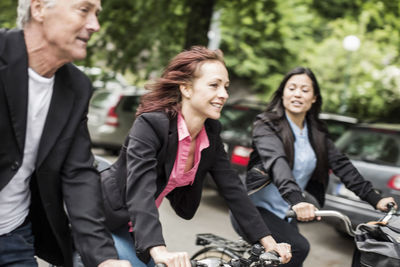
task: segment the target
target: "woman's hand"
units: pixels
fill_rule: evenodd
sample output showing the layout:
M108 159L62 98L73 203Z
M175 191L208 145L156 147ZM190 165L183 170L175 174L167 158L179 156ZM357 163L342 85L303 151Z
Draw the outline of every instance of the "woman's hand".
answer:
M295 211L297 218L297 220L302 221L311 221L315 219L315 210L317 210L317 208L312 204L305 202L301 202L297 204L291 207ZM320 220L321 218L322 217L317 217L317 220Z
M395 208L397 211L398 207L398 206L395 201L393 197L387 197L382 199L377 203L376 207L377 209L384 212L388 212L388 209L387 204L391 202L395 204Z
M276 242L272 236L266 236L260 240L261 245L266 249L264 250L268 252L271 251L276 251L279 255L281 258L282 263L284 264L289 262L292 256L291 251L291 245L286 243L276 243Z
M167 265L169 267L191 267L191 265L188 254L185 252L168 252L165 246L158 246L150 249L150 254L156 264L159 263L163 263Z

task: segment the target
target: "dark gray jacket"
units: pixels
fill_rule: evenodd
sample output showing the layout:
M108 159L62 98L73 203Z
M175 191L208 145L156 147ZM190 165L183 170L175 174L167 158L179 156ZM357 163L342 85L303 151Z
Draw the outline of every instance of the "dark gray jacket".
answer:
M271 121L266 113L258 115L254 126L253 135L253 146L254 150L250 156L249 169L256 165L261 164L265 171L272 179L274 183L278 188L282 196L289 204L294 205L304 200L301 189L297 184L292 174L292 170L294 162L294 144L295 138L285 115L281 120ZM317 160L317 164L311 178L305 189L316 198L322 207L325 200L325 194L329 179L329 170L336 174L347 187L362 199L368 202L375 207L382 197L374 191L370 182L365 180L344 154L339 151L323 129L317 127L317 123L310 118L307 118L309 136L310 142L316 154Z

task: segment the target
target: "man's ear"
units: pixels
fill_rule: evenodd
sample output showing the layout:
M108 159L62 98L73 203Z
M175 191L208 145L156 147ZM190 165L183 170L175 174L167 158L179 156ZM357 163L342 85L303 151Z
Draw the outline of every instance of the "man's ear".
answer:
M30 10L32 19L37 21L41 22L43 21L44 5L43 1L41 0L31 0L31 5Z

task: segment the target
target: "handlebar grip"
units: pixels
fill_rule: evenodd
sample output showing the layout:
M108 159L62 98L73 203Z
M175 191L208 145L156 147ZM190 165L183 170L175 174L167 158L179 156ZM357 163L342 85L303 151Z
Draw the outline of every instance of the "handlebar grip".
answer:
M293 210L288 210L286 213L286 218L296 218L297 217L295 211Z
M260 260L265 263L269 265L267 266L271 265L276 266L278 263L278 265L282 263L278 253L275 251L268 251L270 252L266 252L260 255Z
M206 267L206 265L199 263L195 260L191 260L190 262L192 267L200 267L204 266ZM158 263L154 266L157 267L166 267L168 266L164 263Z

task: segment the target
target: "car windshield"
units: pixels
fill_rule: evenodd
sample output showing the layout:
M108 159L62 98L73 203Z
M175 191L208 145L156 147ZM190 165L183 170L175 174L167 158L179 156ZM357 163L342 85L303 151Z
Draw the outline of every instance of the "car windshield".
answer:
M344 133L342 137L338 139L336 143L337 147L351 159L360 160L380 164L400 167L400 132L366 128L355 128Z
M231 130L236 132L240 132L246 134L251 134L252 124L255 119L256 115L262 112L259 110L243 106L234 105L232 106L225 106L221 114L220 121L224 130Z
M327 119L329 120L324 120L328 128L329 133L332 140L337 140L348 128L352 126L352 124L344 122L337 121Z

